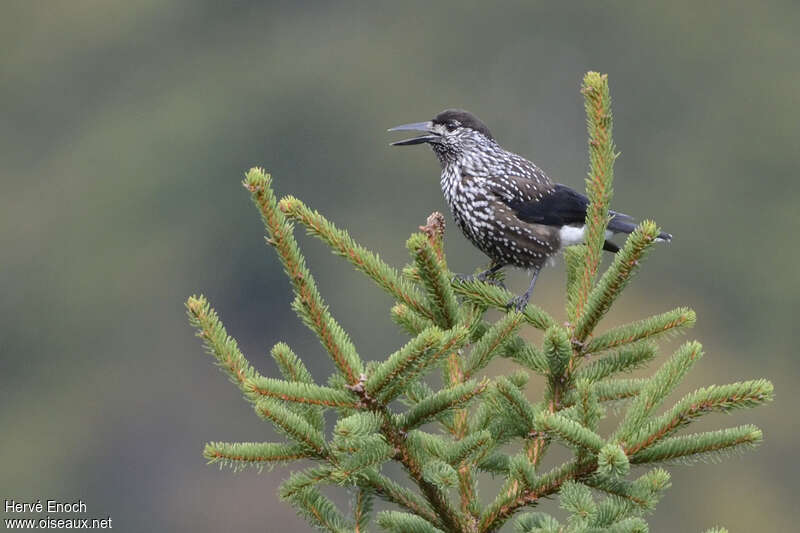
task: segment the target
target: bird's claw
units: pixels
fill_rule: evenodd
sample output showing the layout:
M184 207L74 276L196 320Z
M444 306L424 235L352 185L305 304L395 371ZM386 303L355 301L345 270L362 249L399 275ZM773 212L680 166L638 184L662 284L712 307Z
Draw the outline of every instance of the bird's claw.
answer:
M483 277L478 276L478 280L493 286L502 287L500 288L506 289L506 287L502 280L498 280L493 278Z
M477 275L471 274L456 274L453 276L453 280L460 283L478 281L491 285L500 287L505 289L506 287L502 281L491 278L487 275L483 273Z
M510 300L506 305L506 310L511 310L512 308L518 312L524 312L526 308L530 298L530 294L526 292L521 295L515 297Z

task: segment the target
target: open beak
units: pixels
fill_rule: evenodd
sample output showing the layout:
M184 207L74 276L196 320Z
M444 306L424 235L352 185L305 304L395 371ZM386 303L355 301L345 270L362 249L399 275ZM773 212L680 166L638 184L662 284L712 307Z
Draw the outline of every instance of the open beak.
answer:
M391 143L392 146L399 146L412 145L430 142L436 142L440 136L433 131L433 123L430 121L401 125L388 129L389 132L398 131L416 131L427 132L427 134Z

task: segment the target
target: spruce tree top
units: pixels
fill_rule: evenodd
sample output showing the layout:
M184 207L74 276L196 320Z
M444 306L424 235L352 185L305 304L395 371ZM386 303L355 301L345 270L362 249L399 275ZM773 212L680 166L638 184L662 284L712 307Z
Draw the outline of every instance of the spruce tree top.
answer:
M587 184L586 244L565 249L567 276L565 325L536 305L505 313L510 292L480 281L454 283L443 252L444 219L436 213L406 243L412 261L400 272L357 243L345 232L292 196L277 200L270 176L254 167L243 180L265 224L268 244L275 249L294 291L293 309L319 339L336 369L324 384L316 383L305 365L286 343L278 343L271 352L282 379L260 375L247 361L204 296L192 296L187 303L189 318L206 348L260 416L286 437L282 442L208 442L203 453L209 462L240 469L303 461L307 467L294 470L278 493L315 527L330 532L364 532L379 529L400 533L486 533L500 530L513 517L518 532L647 532L646 515L652 512L671 479L661 465L710 460L758 445L763 433L753 425L689 434L684 428L703 415L757 406L773 400L772 383L762 379L706 387L688 394L666 409L661 407L685 375L704 355L699 342L687 342L661 361L651 377L634 379L624 375L657 360L656 339L686 330L695 323L695 312L682 307L611 329L600 329L601 320L633 277L661 230L651 220L639 224L602 276L599 270L613 180L614 149L607 77L590 71L582 82L589 134L590 167ZM390 318L412 337L406 344L380 360L365 362L322 298L294 236L293 223L299 223L395 299ZM354 500L346 513L319 490L322 485L341 486ZM552 515L529 511L544 499L558 497L564 523ZM486 374L486 366L497 357L513 361L519 368L508 375ZM546 454L554 443L570 449L570 460L547 467ZM532 376L546 384L543 398L532 402L525 386ZM499 477L503 485L495 495L479 495L478 488L489 477ZM614 431L601 433L598 422L610 413L620 412ZM372 500L377 497L396 507L372 517ZM390 479L383 467L390 462L403 466L403 479ZM541 344L526 340L527 327L544 331ZM486 320L489 309L504 311L497 321ZM335 415L335 427L327 430L324 412ZM426 378L437 371L441 374L440 387Z

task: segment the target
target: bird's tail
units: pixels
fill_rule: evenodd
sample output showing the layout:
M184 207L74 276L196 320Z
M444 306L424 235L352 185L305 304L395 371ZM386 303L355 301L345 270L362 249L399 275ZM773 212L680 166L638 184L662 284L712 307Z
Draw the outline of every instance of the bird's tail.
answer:
M633 232L637 226L635 225L633 217L612 211L610 213L612 217L608 224L607 229L614 233L622 233L629 234ZM656 240L661 241L670 242L672 238L671 234L665 232L661 232Z

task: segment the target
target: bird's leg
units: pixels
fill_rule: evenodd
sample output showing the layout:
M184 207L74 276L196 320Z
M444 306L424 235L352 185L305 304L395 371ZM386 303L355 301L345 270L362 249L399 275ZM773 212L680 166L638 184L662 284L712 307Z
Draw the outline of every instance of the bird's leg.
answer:
M507 310L514 307L516 311L523 312L528 304L531 295L541 269L541 266L534 267L532 278L529 287L526 292L510 300L506 305Z
M488 278L504 267L506 265L500 264L493 264L490 268L476 275L471 274L467 275L463 274L457 274L454 276L455 280L462 282L476 280L494 285L500 286L505 288L503 282L491 279Z
M492 265L489 269L477 275L477 280L493 285L499 286L505 288L504 283L500 280L490 279L494 274L501 270L505 265L497 263Z

